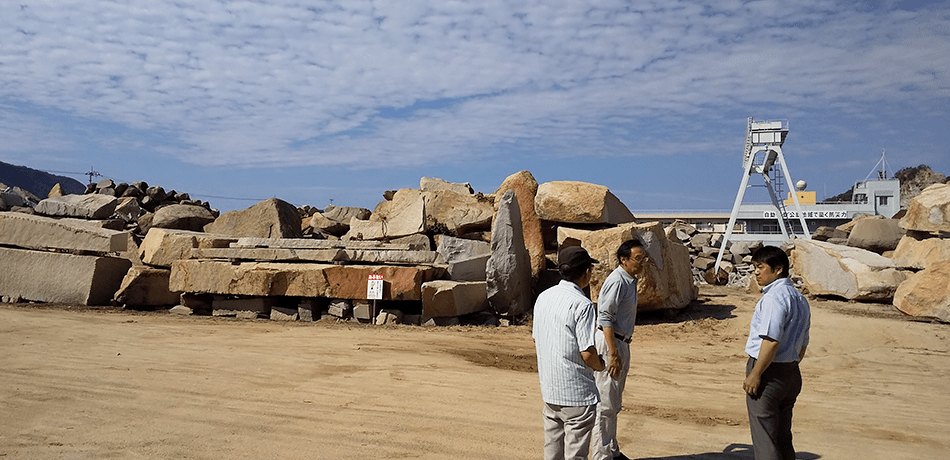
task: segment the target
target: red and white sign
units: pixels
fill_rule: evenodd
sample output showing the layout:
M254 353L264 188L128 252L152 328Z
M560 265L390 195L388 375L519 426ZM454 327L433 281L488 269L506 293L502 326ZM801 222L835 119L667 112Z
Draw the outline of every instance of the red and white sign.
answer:
M368 277L367 300L381 300L383 297L383 289L384 283L382 274L369 274Z

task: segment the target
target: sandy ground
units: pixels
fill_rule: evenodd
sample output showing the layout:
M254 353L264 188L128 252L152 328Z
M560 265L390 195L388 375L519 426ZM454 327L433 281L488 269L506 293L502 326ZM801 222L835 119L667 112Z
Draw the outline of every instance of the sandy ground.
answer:
M541 403L529 327L465 328L382 327L326 323L283 323L93 309L4 304L0 310L0 459L541 459ZM802 366L805 384L795 411L794 434L799 459L950 459L950 326L906 320L888 306L812 299L812 344ZM703 286L699 301L674 317L641 315L633 346L633 364L619 425L621 446L631 459L750 459L748 426L741 384L745 361L743 348L755 296L730 288Z

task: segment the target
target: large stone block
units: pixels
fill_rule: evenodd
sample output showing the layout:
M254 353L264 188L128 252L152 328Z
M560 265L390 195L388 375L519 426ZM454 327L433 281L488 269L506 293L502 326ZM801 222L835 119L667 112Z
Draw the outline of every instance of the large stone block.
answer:
M861 219L855 223L848 237L848 246L865 249L880 254L886 251L890 251L895 250L904 234L904 230L900 228L898 219Z
M535 202L535 209L540 219L557 222L583 224L619 224L633 221L634 217L627 207L604 186L595 184L573 181L553 181L539 185Z
M818 241L797 239L794 244L791 261L795 273L803 279L805 289L811 295L829 295L838 296L851 300L891 302L897 288L905 279L905 274L897 268L892 260L867 250Z
M200 232L207 225L215 221L215 217L208 208L201 206L178 204L163 206L155 211L151 224L152 228L158 227L162 228L186 230Z
M531 264L532 278L536 281L546 266L544 242L540 218L534 208L539 185L529 171L521 171L507 177L493 195L499 198L508 190L513 190L517 197L521 213L522 231Z
M486 265L486 278L489 304L495 312L501 315L515 316L525 314L532 306L532 285L531 268L528 251L525 247L521 224L521 212L514 191L508 190L499 201L500 205L494 221L491 246L492 252Z
M468 314L484 310L488 307L487 298L487 286L485 282L461 282L441 280L425 282L422 286L422 318L450 317Z
M926 188L916 197L912 199L905 215L900 221L900 225L903 229L928 232L950 232L950 184L935 184Z
M277 198L272 198L258 203L244 210L226 212L204 228L205 232L234 237L283 238L302 238L301 224L302 220L295 206Z
M99 254L125 251L128 247L129 233L95 227L77 219L56 219L42 216L11 212L0 212L0 244L31 249L54 249L72 252L89 252Z
M192 293L207 293L252 296L279 296L324 297L342 299L366 299L369 274L382 274L384 282L383 300L421 300L421 283L442 277L444 270L432 267L414 266L330 265L326 264L258 262L233 263L216 260L179 260L173 264L169 286L171 290Z
M405 236L425 232L425 201L420 191L408 189L401 189L394 195L393 200L380 202L368 220L361 220L355 217L350 220L350 230L343 236L343 240L377 240Z
M0 295L19 298L32 301L66 303L86 305L109 305L119 287L126 273L133 264L127 259L93 256L86 256L0 247Z
M895 293L893 303L898 309L909 315L936 318L944 322L950 322L950 260L946 259L936 262L928 268L911 276L899 286Z
M911 235L905 235L900 241L892 257L892 259L897 266L902 268L923 269L941 261L950 260L950 239L940 238L925 238L921 239Z
M600 262L595 265L590 290L592 299L596 302L603 282L612 270L620 263L616 258L616 250L624 240L635 238L639 238L651 260L638 275L638 311L671 310L683 308L698 297L698 286L694 284L688 248L682 244L668 239L662 225L656 222L642 224L627 223L614 228L591 231L559 227L558 232L559 247L570 245L579 245L585 248L591 256Z
M42 200L35 206L34 211L39 214L50 216L71 217L76 217L90 219L107 219L114 213L118 200L113 196L97 194L88 194L86 195L67 195L49 198Z
M129 307L154 307L173 306L178 304L180 300L180 293L169 290L170 269L141 266L133 266L128 271L114 297L115 303Z
M195 248L226 248L238 238L206 233L153 227L147 233L140 246L140 255L143 262L149 265L161 267L170 267L175 260L188 259L191 255L191 250Z

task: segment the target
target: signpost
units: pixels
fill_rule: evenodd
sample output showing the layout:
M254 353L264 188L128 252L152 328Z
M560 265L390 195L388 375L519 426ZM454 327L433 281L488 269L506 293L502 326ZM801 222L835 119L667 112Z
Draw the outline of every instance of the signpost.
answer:
M376 318L376 301L383 298L384 283L382 274L369 274L368 277L367 296L367 300L372 300L373 302L371 317L371 324L375 324Z

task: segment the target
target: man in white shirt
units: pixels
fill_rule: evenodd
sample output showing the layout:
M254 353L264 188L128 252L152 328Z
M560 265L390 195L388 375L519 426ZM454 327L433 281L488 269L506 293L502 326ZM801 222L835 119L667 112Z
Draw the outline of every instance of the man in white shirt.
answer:
M604 369L604 363L596 351L594 337L596 314L593 304L582 290L589 286L595 261L582 247L566 247L558 253L558 265L563 281L539 294L534 310L532 335L535 341L542 398L545 404L542 412L545 437L544 460L580 460L588 458L592 430L596 414L596 405L599 399L592 371Z

